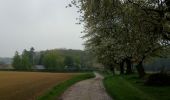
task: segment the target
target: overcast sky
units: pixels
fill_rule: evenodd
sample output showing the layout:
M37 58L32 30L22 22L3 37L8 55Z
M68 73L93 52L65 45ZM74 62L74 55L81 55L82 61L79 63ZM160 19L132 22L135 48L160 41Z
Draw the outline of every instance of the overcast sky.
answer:
M80 38L83 34L80 32L83 30L81 26L74 23L79 22L75 19L79 16L78 15L76 11L76 8L67 8L65 7L69 4L70 0L0 0L0 53L0 57L12 57L14 54L16 50L20 52L24 49L29 49L32 45L37 51L42 50L58 48L84 49L83 48L83 40Z

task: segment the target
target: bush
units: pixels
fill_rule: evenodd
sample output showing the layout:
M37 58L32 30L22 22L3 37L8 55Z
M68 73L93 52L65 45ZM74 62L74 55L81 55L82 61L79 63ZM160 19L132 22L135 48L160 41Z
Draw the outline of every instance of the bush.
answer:
M149 76L145 83L146 85L153 86L170 86L170 76L168 74L162 73L156 73L158 74L153 74Z

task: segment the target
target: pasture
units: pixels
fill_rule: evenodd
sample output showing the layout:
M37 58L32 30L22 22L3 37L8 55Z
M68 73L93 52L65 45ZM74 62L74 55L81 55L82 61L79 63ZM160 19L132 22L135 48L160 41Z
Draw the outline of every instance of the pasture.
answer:
M136 75L121 75L110 76L108 75L103 81L106 89L109 94L115 99L113 100L170 100L170 95L169 97L170 90L170 86L148 86L144 85L143 80L138 78Z
M34 100L39 96L43 95L45 92L49 90L56 85L62 82L72 78L74 76L79 75L76 73L51 73L33 72L2 72L4 71L0 72L0 100Z

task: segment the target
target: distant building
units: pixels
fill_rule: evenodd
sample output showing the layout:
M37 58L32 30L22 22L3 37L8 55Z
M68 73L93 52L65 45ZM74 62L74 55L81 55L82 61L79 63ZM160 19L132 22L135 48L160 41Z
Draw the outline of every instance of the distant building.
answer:
M44 70L46 68L42 65L36 65L32 68L35 69L40 70Z

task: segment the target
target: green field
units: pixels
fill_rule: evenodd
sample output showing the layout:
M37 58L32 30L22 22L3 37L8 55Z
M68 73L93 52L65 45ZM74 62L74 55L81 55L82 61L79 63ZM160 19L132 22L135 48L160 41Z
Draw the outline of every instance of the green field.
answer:
M125 76L120 76L116 75L118 76L109 76L104 79L104 81L103 81L107 91L114 99L115 100L170 100L170 88L169 86L165 87L157 87L145 86L142 81L143 80L138 79L137 76L133 75Z

